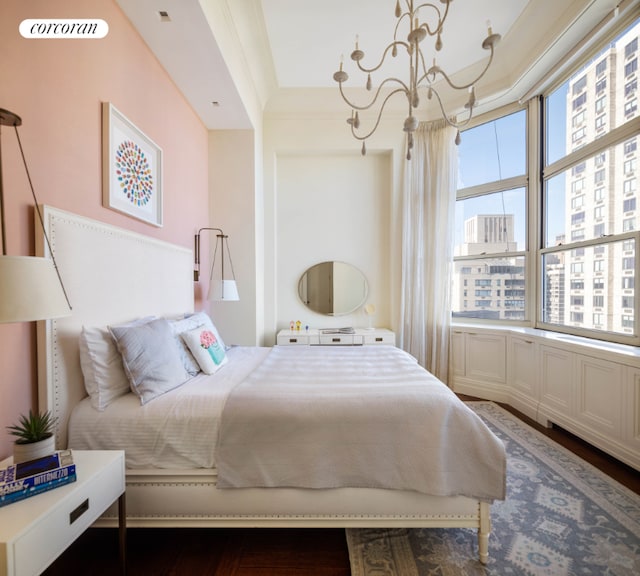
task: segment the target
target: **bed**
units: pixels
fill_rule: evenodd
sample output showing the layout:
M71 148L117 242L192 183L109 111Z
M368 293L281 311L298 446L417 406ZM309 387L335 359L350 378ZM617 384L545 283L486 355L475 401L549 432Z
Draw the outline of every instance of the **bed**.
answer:
M331 451L333 460L314 471L291 478L291 463L277 462L285 472L256 477L266 463L280 459L276 443L292 437L290 428L276 429L274 422L287 422L299 412L307 424L316 417L303 411L310 409L290 394L300 383L291 384L300 364L311 364L316 374L326 364L345 374L347 366L373 362L374 347L329 350L314 346L302 351L291 347L257 348L232 348L226 352L228 364L213 375L198 375L143 405L133 394L122 395L103 411L96 411L88 400L80 360L79 343L83 328L120 324L139 318L159 318L173 322L193 313L192 251L44 205L45 226L73 306L72 316L38 324L39 406L55 413L57 446L81 448L122 448L122 439L110 439L109 431L121 427L110 420L165 409L171 414L155 416L173 439L181 425L178 397L189 395L193 404L211 404L221 417L214 426L202 424L196 438L210 449L204 461L184 458L162 444L161 455L176 454L176 458L162 458L151 451L137 453L138 439L125 449L127 456L127 526L134 527L468 527L478 529L479 561L487 562L491 500L504 497L505 453L475 420L466 433L470 449L462 457L449 450L431 457L423 468L405 463L414 461L413 453L385 446L385 458L398 458L398 469L408 468L408 474L387 474L397 466L372 466L366 462L355 481L340 476L345 461L370 449L372 459L380 442L368 442L368 438L385 434L382 424L390 415L394 386L408 382L411 395L420 387L411 385L426 376L440 401L448 403L454 395L401 351L384 346L390 357L384 371L372 367L369 375L386 372L389 377L367 387L366 371L354 369L356 383L362 390L375 388L374 401L378 403L380 427L363 421L360 429L341 430L342 423L357 420L346 407L359 408L352 389L336 384L335 372L328 381L311 384L304 393L333 418L331 425L319 424L310 431L298 421L295 438L305 443L294 458L312 455L321 433L329 436L321 441L354 445ZM456 400L458 407L434 411L428 421L453 436L465 427L464 405ZM485 454L500 472L482 487L473 468L466 467L473 453ZM274 406L266 407L274 396L286 398L290 411L273 417ZM115 508L100 518L98 525L117 525ZM434 487L424 491L416 477L432 474ZM445 458L452 475L448 477L432 473L441 469ZM213 390L217 391L205 401L194 401L192 396ZM246 446L264 444L247 458ZM344 368L326 354L344 356ZM99 431L92 440L83 435L92 428ZM265 439L274 430L270 444L255 439ZM434 436L430 427L419 433ZM47 253L40 238L38 251ZM107 444L95 446L96 437ZM83 419L90 424L81 432ZM319 459L309 456L310 466ZM476 485L467 488L471 477ZM286 453L298 448L288 445ZM355 441L340 442L345 436Z

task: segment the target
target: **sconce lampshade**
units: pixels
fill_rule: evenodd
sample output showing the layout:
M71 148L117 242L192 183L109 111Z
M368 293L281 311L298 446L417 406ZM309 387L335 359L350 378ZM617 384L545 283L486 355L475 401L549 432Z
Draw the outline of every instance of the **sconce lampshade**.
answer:
M236 282L235 280L215 280L210 284L209 295L208 293L209 300L216 301L238 301L240 300Z
M0 323L19 322L41 320L70 315L71 311L52 261L48 258L21 256L0 256Z

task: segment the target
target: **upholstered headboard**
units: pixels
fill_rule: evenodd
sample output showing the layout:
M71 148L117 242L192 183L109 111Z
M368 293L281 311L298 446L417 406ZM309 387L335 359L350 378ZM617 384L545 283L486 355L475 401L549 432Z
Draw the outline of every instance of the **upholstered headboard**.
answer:
M68 420L73 406L86 395L79 359L78 338L83 326L103 326L147 315L174 316L193 311L194 302L193 275L193 259L191 250L44 205L42 211L47 234L72 306L71 316L38 323L38 350L39 406L41 410L51 410L56 419L56 435L58 448L66 447ZM41 232L37 235L37 250L39 254L48 255Z

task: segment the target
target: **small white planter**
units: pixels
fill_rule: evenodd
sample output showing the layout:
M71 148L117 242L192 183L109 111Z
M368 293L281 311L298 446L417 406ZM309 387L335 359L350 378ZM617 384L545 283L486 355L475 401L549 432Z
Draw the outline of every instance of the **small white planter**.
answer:
M37 442L26 444L22 444L14 443L13 459L15 464L35 459L55 453L55 435L52 436L43 440Z

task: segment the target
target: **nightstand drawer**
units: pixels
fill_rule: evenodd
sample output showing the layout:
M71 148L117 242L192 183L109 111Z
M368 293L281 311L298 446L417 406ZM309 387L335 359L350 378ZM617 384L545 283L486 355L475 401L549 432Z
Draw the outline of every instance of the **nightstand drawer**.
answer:
M363 336L365 345L373 345L380 344L395 345L395 333L390 331L375 330L370 332L371 333L364 332L362 336Z
M5 565L0 567L0 574L26 576L39 574L54 560L116 500L123 494L125 489L124 470L124 453L118 451L108 452L74 452L77 478L75 482L12 504L2 508L2 522L6 523L3 530L15 530L13 536L0 543L0 557L5 556Z
M321 345L354 345L354 334L320 334L319 339Z
M309 334L301 333L288 333L284 334L279 334L277 337L277 345L288 345L292 346L299 345L309 345L311 342L311 338Z

